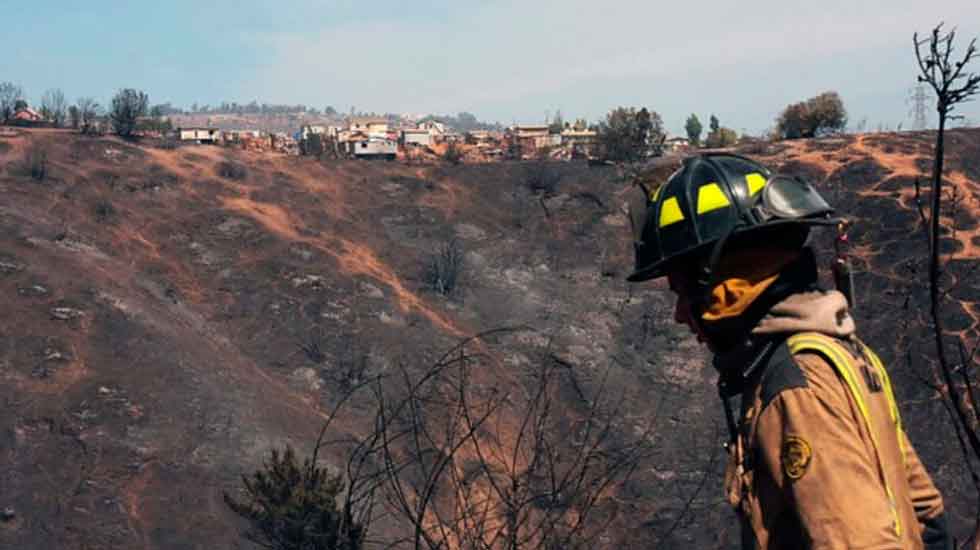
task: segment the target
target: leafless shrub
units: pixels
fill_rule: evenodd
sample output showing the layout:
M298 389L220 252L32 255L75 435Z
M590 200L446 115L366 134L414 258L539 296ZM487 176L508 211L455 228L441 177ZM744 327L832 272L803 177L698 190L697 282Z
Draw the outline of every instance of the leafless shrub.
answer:
M528 225L531 219L532 201L533 196L527 187L519 182L515 182L511 194L512 204L510 210L512 222L517 229L525 229Z
M175 150L178 146L178 142L176 138L172 136L167 136L162 139L158 144L158 148L165 150Z
M226 160L218 164L217 171L220 176L228 179L238 181L246 179L248 175L248 170L245 165L231 160Z
M25 150L24 161L25 173L35 180L41 182L45 180L49 174L48 159L48 152L46 147L40 144L32 143Z
M299 341L297 354L301 353L310 362L319 366L323 376L336 382L341 392L345 395L361 385L368 379L370 368L369 349L355 333L338 333L331 336L320 326L316 326L307 336ZM330 353L330 349L339 350L335 353ZM331 355L335 360L331 363Z
M646 437L627 438L615 424L620 415L614 396L607 396L604 381L595 393L585 392L567 362L544 356L537 366L529 369L508 391L479 379L481 357L470 352L466 341L422 373L414 377L404 369L398 374L404 394L395 400L381 384L376 386L378 456L384 466L384 489L394 516L408 522L409 532L403 545L419 549L538 550L592 548L616 518L614 499L610 498L630 477L649 448ZM558 407L573 393L581 407Z
M928 242L929 319L936 352L934 360L930 359L930 380L924 380L941 398L954 426L956 437L969 470L976 494L980 496L980 472L976 471L975 462L980 456L980 395L976 375L979 341L970 342L947 327L945 313L953 289L949 281L949 271L953 253L944 253L944 233L955 233L959 201L955 187L947 192L943 176L945 147L944 142L947 122L961 118L952 114L958 105L969 101L980 92L980 74L969 72L967 66L980 57L975 38L971 41L960 59L953 58L955 30L945 32L941 23L922 39L916 34L912 37L920 73L917 81L927 84L935 92L938 119L931 187L927 211L917 178L915 198L925 238ZM971 539L974 548L980 545L980 506L975 511L975 524ZM952 214L952 227L944 227L943 216Z
M555 193L562 177L560 172L550 163L543 161L536 161L527 164L525 168L525 181L528 188L534 193L544 195L551 195Z
M443 157L450 165L457 165L463 162L464 155L462 149L454 142L450 142Z
M112 220L116 214L116 210L110 201L101 198L96 204L93 210L94 215L96 220L101 223L105 223Z
M427 286L434 291L445 296L450 296L457 290L464 267L464 252L456 239L452 239L429 256L425 270L424 279Z
M577 367L545 352L537 362L504 381L483 369L492 362L483 345L495 338L527 329L497 329L463 340L421 371L399 366L382 375L364 379L343 394L320 431L310 459L300 468L296 457L273 456L272 464L285 480L305 479L316 473L319 450L330 447L347 457L329 492L337 503L336 516L344 526L357 526L365 548L432 550L584 550L616 543L619 514L629 508L631 478L652 451L649 425L620 411L623 400L609 389L607 372L588 384L578 378ZM376 408L372 428L362 435L341 435L336 439L326 439L331 423L346 402L366 387L372 389ZM269 477L245 479L247 488L266 502L281 501L282 511L304 509L310 500L278 498L293 492L275 492ZM256 515L238 504L248 518L268 527L271 507L259 508ZM384 534L368 537L380 518L385 519ZM310 516L309 529L317 529L316 514ZM298 529L306 525L293 517L291 526Z
M339 383L341 391L346 392L351 391L366 381L370 370L369 352L363 346L357 337L353 335L342 336L344 348L332 372L334 378Z
M318 333L312 333L308 339L300 344L300 349L304 354L308 360L315 364L322 364L326 359L326 355L322 347L322 335Z

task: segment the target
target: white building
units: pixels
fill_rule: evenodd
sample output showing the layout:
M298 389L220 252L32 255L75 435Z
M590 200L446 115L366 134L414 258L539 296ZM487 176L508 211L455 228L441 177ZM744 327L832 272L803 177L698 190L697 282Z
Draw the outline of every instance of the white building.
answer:
M374 117L352 117L349 122L347 129L353 133L363 133L369 135L382 135L387 134L389 130L387 119Z
M347 153L357 158L372 159L385 159L392 160L396 158L398 145L395 141L385 138L378 138L372 137L365 139L355 139L345 143Z
M423 122L418 125L418 129L427 131L429 134L431 143L442 142L448 133L450 133L448 128L441 122L431 120Z
M526 152L535 151L542 148L555 146L556 139L550 134L549 125L517 125L512 130L513 134L518 142ZM561 144L561 135L556 133L557 139L557 144Z
M682 151L690 147L691 144L689 139L681 137L673 137L665 140L663 146L664 150L668 152L675 152Z
M327 128L323 126L315 125L306 125L301 127L300 134L300 139L306 140L309 135L323 135L327 133Z
M225 130L221 132L222 139L226 142L237 142L249 139L256 139L262 137L262 132L259 130Z
M408 145L430 146L434 142L433 137L429 131L429 130L419 128L415 129L403 129L401 138L403 144Z
M191 127L187 128L178 128L178 137L180 141L193 141L199 143L217 143L221 138L221 131L217 128Z

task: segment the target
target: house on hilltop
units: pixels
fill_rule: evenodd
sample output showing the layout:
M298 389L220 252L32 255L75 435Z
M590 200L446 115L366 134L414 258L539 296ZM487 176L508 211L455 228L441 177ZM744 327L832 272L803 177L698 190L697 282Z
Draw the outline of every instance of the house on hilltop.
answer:
M403 129L402 131L401 140L404 145L409 145L428 146L432 145L434 141L432 136L428 130L420 128L416 128L412 129Z
M664 140L663 147L664 151L674 153L684 151L690 148L691 144L689 139L682 137L673 137Z
M387 134L389 131L389 125L387 119L378 117L352 117L349 121L348 126L348 130L353 133L362 133L368 135L373 135Z
M226 130L222 132L222 139L227 143L237 143L249 139L254 139L262 137L262 132L259 130Z
M13 116L12 120L24 123L34 123L43 121L43 116L35 110L28 107L24 107L17 110Z
M567 128L561 132L561 143L563 147L569 147L571 158L578 158L591 156L594 152L598 141L598 134L595 130Z
M221 131L217 128L195 127L183 127L177 129L178 140L185 142L194 142L200 144L216 144L221 138Z
M364 159L377 159L394 160L397 156L398 146L396 142L387 138L377 137L357 137L341 144L342 151L355 158Z
M23 106L16 110L9 120L8 124L21 127L50 127L54 125L51 120L47 119L40 113L29 107Z
M327 134L327 127L319 125L305 125L301 127L298 139L303 140L307 139L311 135L323 135Z
M419 129L423 129L429 131L432 135L441 134L445 134L447 131L446 125L438 121L432 120L421 122L418 126Z
M512 139L519 145L525 156L535 154L540 150L549 147L557 146L561 144L561 134L551 134L548 125L517 125L512 128L511 135Z

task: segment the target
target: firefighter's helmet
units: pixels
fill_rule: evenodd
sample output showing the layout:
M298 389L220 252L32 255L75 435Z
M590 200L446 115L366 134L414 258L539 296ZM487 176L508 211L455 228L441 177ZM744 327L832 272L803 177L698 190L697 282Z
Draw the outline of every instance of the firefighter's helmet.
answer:
M810 184L797 177L771 173L766 167L748 158L728 153L708 153L685 158L682 166L662 184L654 188L643 188L645 196L630 207L635 249L635 270L627 279L634 282L663 277L674 262L698 259L706 285L726 243L734 237L741 243L754 232L767 238L772 235L758 231L767 227L772 231L800 234L799 229L815 225L832 225L841 221L832 217L833 209Z

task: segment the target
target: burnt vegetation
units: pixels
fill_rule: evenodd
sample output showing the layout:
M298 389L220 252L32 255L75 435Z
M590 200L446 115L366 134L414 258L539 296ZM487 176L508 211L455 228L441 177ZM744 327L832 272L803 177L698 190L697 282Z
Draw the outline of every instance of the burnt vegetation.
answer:
M549 196L555 194L562 179L560 168L553 163L545 161L533 161L526 164L524 173L524 177L527 188L534 194Z
M248 168L243 164L233 160L225 160L218 164L217 171L218 175L225 178L236 181L240 181L245 180L248 176Z
M346 398L333 409L302 468L291 447L275 451L263 468L243 480L244 500L225 495L226 503L253 526L245 535L269 548L387 548L501 550L589 549L619 521L618 511L625 501L609 498L626 486L651 449L649 426L638 419L626 424L621 423L622 403L607 383L608 371L592 382L579 379L574 366L547 352L503 388L486 378L484 369L493 359L476 351L481 341L527 329L500 329L484 333L455 346L426 368L417 371L404 366L356 385L346 396L369 391L376 405L372 431L349 439L326 440L329 425L341 414ZM334 446L346 449L346 460L334 477L316 465L317 454ZM577 402L570 415L563 403Z
M31 142L25 150L23 162L24 170L25 175L38 182L43 182L49 177L49 159L48 148L43 144L35 142Z
M189 540L227 547L252 520L213 519L214 532L189 525L178 498L233 496L242 506L253 501L239 474L253 483L256 466L292 443L294 467L280 470L302 472L323 419L315 413L345 403L322 438L315 463L338 485L336 516L364 528L363 547L429 548L726 547L737 541L730 511L714 489L722 476L712 378L694 341L674 327L663 288L625 286L621 279L632 263L621 192L630 180L659 182L674 170L674 160L595 169L583 163L525 162L434 167L281 161L273 167L235 157L249 172L242 181L220 176L221 161L186 148L149 154L140 147L75 136L83 169L71 181L49 178L46 185L22 185L25 175L3 173L0 185L18 192L18 208L5 208L0 217L0 291L11 311L0 322L0 368L21 383L0 390L51 418L68 409L68 434L81 434L87 454L67 435L20 448L8 467L26 480L10 489L12 506L44 518L64 517L68 526L88 525L96 498L143 498L142 525L121 512L77 536L90 547L103 547L116 535L129 546L184 547ZM946 494L956 532L968 531L975 494L952 431L933 429L952 418L924 380L934 385L928 294L923 288L928 247L914 199L914 178L877 155L885 146L926 156L919 136L892 135L826 142L783 142L760 161L806 176L853 218L861 333L893 369L910 436ZM976 261L964 244L975 238L975 211L962 178L980 135L970 129L945 133L951 171L945 174L940 242L957 242L945 271L942 315L956 380L967 398L955 336L975 338ZM97 497L85 492L59 499L38 497L37 463L69 487L84 482L62 466L66 457L88 470L111 466ZM26 530L0 530L0 545L29 548L59 545L45 534L27 540ZM535 326L508 336L485 334L456 348L459 332L509 323ZM12 433L38 434L22 409L4 408ZM50 160L58 165L77 145L45 140ZM133 458L133 450L154 429L155 455ZM280 475L290 496L312 477ZM287 498L278 510L292 519L279 524L284 535L295 515ZM38 334L51 337L55 345L20 347ZM259 507L246 514L260 524L276 525ZM920 198L928 219L929 185L922 177ZM166 186L178 168L192 183ZM160 183L159 192L140 192L144 182ZM18 157L29 141L11 137ZM444 291L467 300L439 299Z
M429 254L424 272L424 280L428 288L434 292L446 296L452 296L457 292L464 272L465 255L460 242L456 239L452 239L440 245L436 250Z
M116 215L116 211L111 201L103 199L97 201L93 209L93 214L96 220L100 223L111 223L114 219Z
M975 213L966 220L962 219L964 192L958 187L947 182L944 175L946 124L957 117L953 113L957 106L970 100L980 92L980 74L971 72L971 63L980 57L974 38L961 55L954 54L955 30L945 31L940 24L922 39L917 33L913 38L920 74L917 79L931 88L937 97L936 108L939 122L936 136L929 196L924 198L918 180L915 186L915 201L921 221L922 234L928 244L928 322L922 325L930 326L936 356L921 357L929 368L922 379L942 400L969 471L975 494L980 500L980 427L980 391L977 368L979 364L980 335L967 333L965 329L975 326L975 321L954 312L961 303L951 299L953 292L970 277L952 275L956 253L963 251L961 243L944 237L953 235L966 224L975 225ZM980 544L980 503L974 510L974 529L970 539L974 546Z
M630 182L660 183L675 169L677 157L646 162L664 142L656 112L624 108L615 110L599 127L602 150L618 163L523 161L481 165L445 162L412 165L331 162L325 143L303 145L323 160L250 161L246 154L219 159L161 142L156 152L112 138L65 137L70 147L27 130L0 143L6 163L0 190L11 201L0 206L0 295L7 310L0 320L0 419L9 439L0 546L14 548L233 547L243 526L248 539L264 548L365 548L553 550L560 548L727 548L737 544L733 516L716 489L723 476L713 376L695 342L673 325L666 290L654 285L628 288L621 280L633 262L621 194ZM935 133L834 136L805 141L741 141L740 150L807 179L856 222L852 231L861 334L895 373L905 428L945 494L953 529L964 540L975 534L980 477L977 366L980 346L977 211L980 131L963 129ZM948 116L977 89L973 47L954 57L953 35L939 29L917 42L922 71ZM783 138L837 133L841 112L817 121L820 101L789 110ZM709 146L730 146L738 136L712 115L705 128L692 116L691 137ZM67 116L80 133L100 133L98 104L81 98ZM0 84L0 115L11 115L23 90ZM533 325L478 334L479 326ZM895 154L916 160L896 167ZM52 114L62 102L51 94Z

